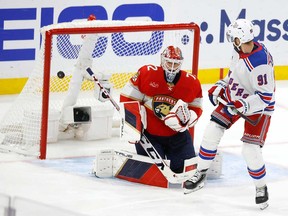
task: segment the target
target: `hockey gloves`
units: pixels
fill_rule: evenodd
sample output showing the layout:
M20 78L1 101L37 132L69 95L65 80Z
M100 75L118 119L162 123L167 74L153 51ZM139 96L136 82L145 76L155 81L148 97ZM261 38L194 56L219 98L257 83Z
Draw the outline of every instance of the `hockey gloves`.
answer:
M175 105L171 110L168 115L165 116L164 121L165 125L169 127L173 130L179 132L183 132L189 128L189 127L193 127L196 123L198 119L198 117L196 113L192 110L189 110L188 107L187 103L183 102L180 98Z
M249 105L245 100L241 99L234 101L228 103L225 108L224 111L230 116L236 115L239 113L237 112L244 114L248 111L249 107Z
M120 125L120 139L128 141L130 143L135 143L140 140L143 129L146 129L147 124L146 119L146 112L145 107L141 105L138 101L130 101L126 102L119 103L120 107L120 112L121 116Z
M208 94L210 102L215 106L219 104L218 103L217 97L222 97L224 93L225 89L227 85L227 83L222 80L217 81L208 91Z

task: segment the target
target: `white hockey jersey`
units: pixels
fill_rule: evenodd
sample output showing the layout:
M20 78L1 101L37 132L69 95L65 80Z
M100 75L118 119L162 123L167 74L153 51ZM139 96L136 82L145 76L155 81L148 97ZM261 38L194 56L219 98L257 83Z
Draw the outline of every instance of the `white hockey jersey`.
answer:
M228 84L225 92L228 102L237 100L242 99L247 102L248 105L246 115L250 115L257 114L262 112L267 115L272 115L274 110L275 100L275 88L274 69L273 58L264 45L254 41L254 48L252 52L248 54L242 53L243 52L238 53L234 50L233 56L229 72L223 80Z

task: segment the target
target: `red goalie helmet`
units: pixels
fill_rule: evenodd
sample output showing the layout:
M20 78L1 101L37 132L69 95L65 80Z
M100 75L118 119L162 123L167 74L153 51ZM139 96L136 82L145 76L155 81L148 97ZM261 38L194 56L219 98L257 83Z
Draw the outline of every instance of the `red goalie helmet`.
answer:
M182 52L180 48L173 46L169 46L162 52L161 57L161 65L163 68L165 72L166 76L168 82L173 82L174 79L177 73L180 71L183 60Z

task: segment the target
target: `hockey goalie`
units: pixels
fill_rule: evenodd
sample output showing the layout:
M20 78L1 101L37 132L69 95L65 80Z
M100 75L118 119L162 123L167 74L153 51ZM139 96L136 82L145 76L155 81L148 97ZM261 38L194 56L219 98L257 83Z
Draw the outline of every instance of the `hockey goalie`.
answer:
M144 65L138 71L129 81L123 89L120 96L121 130L120 137L135 145L136 154L115 151L111 150L103 151L97 155L93 170L94 174L99 177L109 177L114 176L131 181L157 186L168 187L172 183L181 184L194 173L197 164L197 160L190 131L197 122L202 113L202 90L199 80L191 74L181 69L183 58L180 48L173 46L168 46L161 54L161 66L149 65ZM217 175L221 174L221 160L217 158L219 166L216 169ZM120 166L118 163L120 156Z

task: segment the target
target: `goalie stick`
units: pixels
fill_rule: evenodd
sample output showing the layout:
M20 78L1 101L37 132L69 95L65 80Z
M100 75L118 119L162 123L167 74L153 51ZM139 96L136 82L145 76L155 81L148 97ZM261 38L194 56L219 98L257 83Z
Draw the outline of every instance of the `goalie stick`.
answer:
M235 110L237 115L238 115L244 119L249 123L254 126L256 126L260 121L263 114L261 114L261 115L258 119L254 120L251 119L246 116L243 113L239 112L236 108L232 109ZM227 106L228 102L227 104L227 101L226 101L220 97L218 97L217 100L222 104L226 106Z
M174 173L163 159L158 152L151 143L147 137L146 137L143 133L139 142L146 152L151 159L161 172L167 179L170 183L183 183L183 182L191 177L195 171L196 170L187 171L189 172L178 173ZM88 67L86 70L93 79L97 84L116 109L119 113L120 112L120 108L119 106L111 96L109 92L105 89L96 77L94 73L91 68Z

